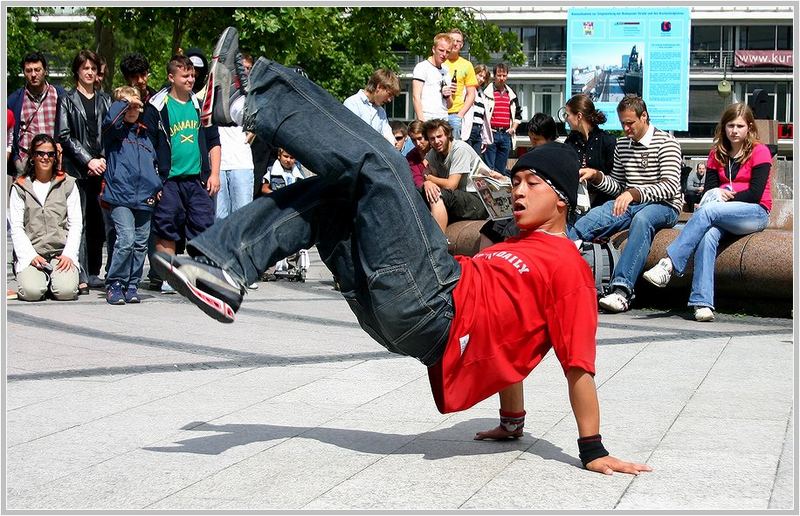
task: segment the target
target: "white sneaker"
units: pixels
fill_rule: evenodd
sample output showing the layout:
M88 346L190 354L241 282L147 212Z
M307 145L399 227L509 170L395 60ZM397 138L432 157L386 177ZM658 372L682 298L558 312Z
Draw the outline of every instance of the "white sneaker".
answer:
M258 282L253 282L253 283L247 286L247 288L251 290L255 290L259 288L259 286Z
M701 322L709 322L714 321L715 317L714 312L708 307L695 307L695 311L694 313L696 321Z
M670 258L666 257L660 260L655 266L643 273L643 276L645 280L654 285L661 288L666 287L671 277L673 266Z
M601 298L598 302L599 306L608 312L617 313L624 312L629 309L629 299L617 289L615 291Z
M166 281L164 281L161 286L160 290L161 294L175 294L178 292Z

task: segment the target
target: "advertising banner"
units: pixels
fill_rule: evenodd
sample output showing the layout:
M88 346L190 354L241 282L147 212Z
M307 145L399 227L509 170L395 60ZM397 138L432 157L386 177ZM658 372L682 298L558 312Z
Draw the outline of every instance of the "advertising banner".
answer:
M793 54L791 50L737 50L735 53L735 67L776 66L793 68Z
M605 129L621 129L615 108L624 95L633 94L644 97L652 123L662 130L688 130L690 23L689 8L676 7L642 8L613 7L609 8L571 8L568 12L567 35L567 97L580 93L589 94L597 108L605 112L608 118Z

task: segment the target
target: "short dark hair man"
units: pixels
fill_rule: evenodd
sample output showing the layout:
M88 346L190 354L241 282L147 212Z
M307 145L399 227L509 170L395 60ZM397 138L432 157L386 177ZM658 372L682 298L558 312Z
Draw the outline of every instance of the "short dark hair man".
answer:
M149 62L142 54L134 52L124 55L120 62L120 70L126 83L138 89L143 103L146 103L152 95L156 93L156 90L148 85L150 70L150 66Z
M13 130L11 157L15 170L18 175L24 171L28 158L28 148L32 139L36 134L43 133L55 138L58 115L58 99L65 94L65 90L59 86L50 85L47 80L47 60L41 52L32 52L23 57L20 66L25 79L25 85L9 96L7 105L14 115L15 123Z
M608 312L627 312L634 295L634 284L643 270L656 230L675 226L682 203L680 188L681 153L679 142L669 134L651 125L645 102L641 97L624 97L616 108L625 136L618 139L614 154L614 164L610 176L598 171L587 180L601 191L615 198L593 208L576 222L570 233L571 238L589 241L607 238L620 231L629 229L627 242L613 271L606 294L597 303Z
M511 151L517 127L521 122L521 108L517 95L506 83L508 75L508 67L503 63L498 63L493 70L494 82L488 85L484 91L487 105L485 115L490 121L493 139L493 143L487 147L485 157L486 163L497 172L505 173L509 155Z
M544 113L536 113L531 119L528 124L528 135L532 147L537 147L544 144L556 141L558 137L557 125L553 117Z

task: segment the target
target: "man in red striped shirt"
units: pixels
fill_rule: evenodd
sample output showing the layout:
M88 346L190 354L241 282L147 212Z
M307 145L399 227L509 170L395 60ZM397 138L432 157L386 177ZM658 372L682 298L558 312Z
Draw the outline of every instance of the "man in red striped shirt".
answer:
M486 98L486 115L489 119L494 139L494 143L488 146L485 157L488 165L498 172L508 175L506 168L508 158L512 148L512 142L518 126L521 122L521 108L517 97L514 91L506 85L508 74L508 68L503 62L495 65L493 72L495 79L484 91Z

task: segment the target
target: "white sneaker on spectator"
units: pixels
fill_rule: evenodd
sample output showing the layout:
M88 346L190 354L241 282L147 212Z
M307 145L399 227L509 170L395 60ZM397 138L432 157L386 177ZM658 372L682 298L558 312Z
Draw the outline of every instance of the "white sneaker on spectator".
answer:
M615 289L614 291L601 298L598 302L599 306L608 312L617 313L624 312L629 309L629 298L619 289Z
M715 317L714 312L708 307L695 307L694 316L695 314L695 320L699 322L709 322L714 321Z
M164 281L161 286L160 292L163 294L175 294L176 290L166 281Z
M259 286L258 282L253 282L253 283L247 286L247 288L251 290L255 290L259 288Z
M657 287L666 287L671 277L673 270L673 265L669 257L664 257L655 266L643 273L644 279Z

